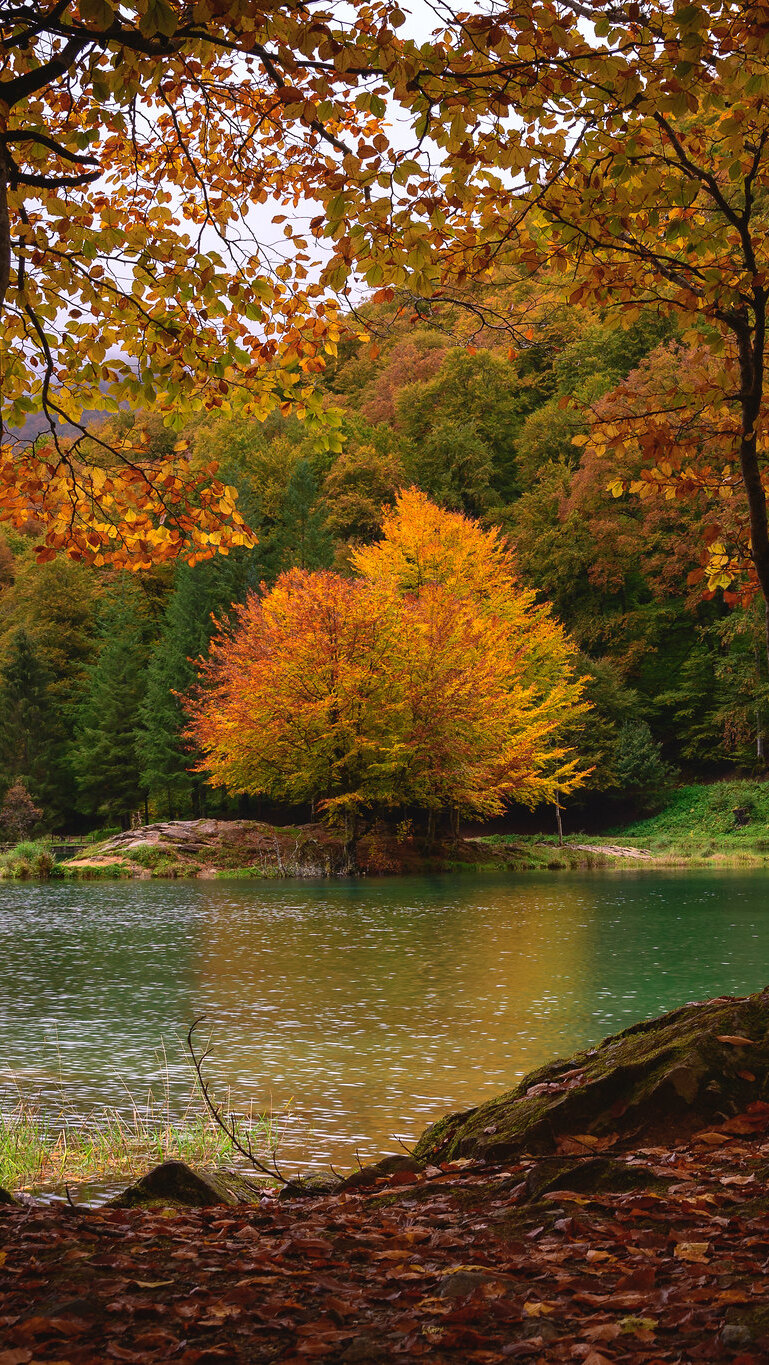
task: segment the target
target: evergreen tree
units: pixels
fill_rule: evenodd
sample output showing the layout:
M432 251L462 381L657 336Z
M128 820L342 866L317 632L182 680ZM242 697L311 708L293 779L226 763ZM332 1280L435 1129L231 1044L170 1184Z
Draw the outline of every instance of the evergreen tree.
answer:
M128 826L131 813L144 801L145 791L141 778L141 766L137 744L140 706L144 692L147 655L145 620L127 594L108 605L103 613L100 625L101 642L96 662L90 670L85 698L79 710L78 724L73 754L83 809L92 816L98 815Z
M147 673L145 694L139 709L140 726L136 741L141 763L141 780L153 801L160 803L168 817L173 818L190 810L196 814L203 814L203 782L200 776L189 771L196 757L181 734L186 724L179 697L188 690L195 677L194 660L206 654L216 618L225 616L233 601L241 599L252 576L251 555L231 555L202 563L194 567L182 563L177 569L173 589L167 604L160 635L151 653Z
M310 461L304 458L298 461L293 470L274 525L270 547L272 558L273 578L287 568L296 567L308 570L315 570L330 567L333 561L333 542L327 526L325 512L320 497L320 491ZM263 546L264 558L268 558L267 546Z
M61 799L62 771L64 767L64 733L60 708L55 704L50 675L32 638L24 629L18 629L12 638L9 652L0 674L0 771L8 785L21 780L36 801L40 802L48 818L54 820L62 814Z
M675 773L663 760L659 744L654 740L648 724L642 720L631 720L622 725L616 743L613 758L613 765L615 782L623 799L630 799L644 810L651 810L660 804L666 788L670 786Z

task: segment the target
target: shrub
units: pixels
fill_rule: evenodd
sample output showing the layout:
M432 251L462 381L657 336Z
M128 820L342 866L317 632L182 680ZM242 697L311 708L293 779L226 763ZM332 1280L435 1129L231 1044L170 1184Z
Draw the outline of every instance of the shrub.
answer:
M22 841L10 851L0 855L0 878L22 879L31 878L48 879L53 875L56 865L49 846L44 840Z

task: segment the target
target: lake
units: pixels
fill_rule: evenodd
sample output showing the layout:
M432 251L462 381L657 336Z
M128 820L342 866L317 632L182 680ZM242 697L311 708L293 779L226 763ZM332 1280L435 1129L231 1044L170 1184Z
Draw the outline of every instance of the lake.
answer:
M229 1085L234 1108L290 1109L280 1150L284 1164L297 1170L331 1161L343 1167L397 1148L397 1136L408 1143L439 1115L498 1094L543 1061L593 1043L628 1024L694 999L755 990L769 981L769 872L633 871L542 873L339 881L145 881L31 884L0 882L0 1099L10 1108L17 1090L54 1099L59 1074L69 1098L83 1112L109 1104L130 1113L130 1095L142 1104L150 1085L180 1112L191 1085L182 1038L195 1015L208 1015L214 1048L207 1069L220 1093Z

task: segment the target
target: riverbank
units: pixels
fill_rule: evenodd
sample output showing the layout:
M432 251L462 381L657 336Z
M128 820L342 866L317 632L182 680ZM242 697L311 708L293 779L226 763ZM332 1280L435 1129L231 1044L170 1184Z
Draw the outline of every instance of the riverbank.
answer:
M153 878L264 878L411 875L473 871L580 870L595 868L769 867L769 783L741 780L678 787L659 813L592 836L570 831L561 843L551 834L491 834L428 842L409 827L377 826L349 848L339 833L320 823L281 826L259 821L205 819L157 822L92 843L64 861L55 862L45 840L26 842L0 856L0 878L39 878L56 877L90 879Z
M427 1129L412 1159L370 1169L323 1196L263 1190L258 1203L241 1203L214 1187L190 1208L168 1196L139 1209L129 1198L103 1208L0 1206L0 1311L5 1365L65 1360L71 1365L178 1360L183 1364L338 1361L345 1365L382 1365L395 1359L499 1365L507 1361L637 1362L732 1361L736 1365L759 1365L769 1353L769 1294L764 1269L769 1247L769 1200L766 1193L769 1105L760 1099L769 1073L767 1038L768 992L744 999L722 998L631 1028L596 1048L532 1074L510 1095ZM494 1106L508 1117L504 1143L499 1142L490 1111ZM472 1144L469 1157L445 1149L457 1140ZM543 1105L557 1123L541 1123Z
M98 844L54 869L60 875L85 879L134 877L263 878L419 875L450 872L563 867L580 868L603 865L611 858L579 848L554 849L547 841L463 838L429 843L411 833L403 834L381 827L357 840L353 853L339 833L319 823L296 826L278 826L256 821L220 821L203 819L160 823L125 832Z

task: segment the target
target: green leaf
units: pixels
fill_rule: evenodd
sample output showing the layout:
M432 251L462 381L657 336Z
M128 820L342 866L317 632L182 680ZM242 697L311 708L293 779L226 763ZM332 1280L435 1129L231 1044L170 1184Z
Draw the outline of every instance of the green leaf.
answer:
M88 26L107 30L115 20L115 12L108 0L80 0L79 8L81 18Z
M143 36L150 37L161 35L169 38L175 33L178 23L178 18L171 6L164 0L147 0L146 10L139 19L139 29Z

